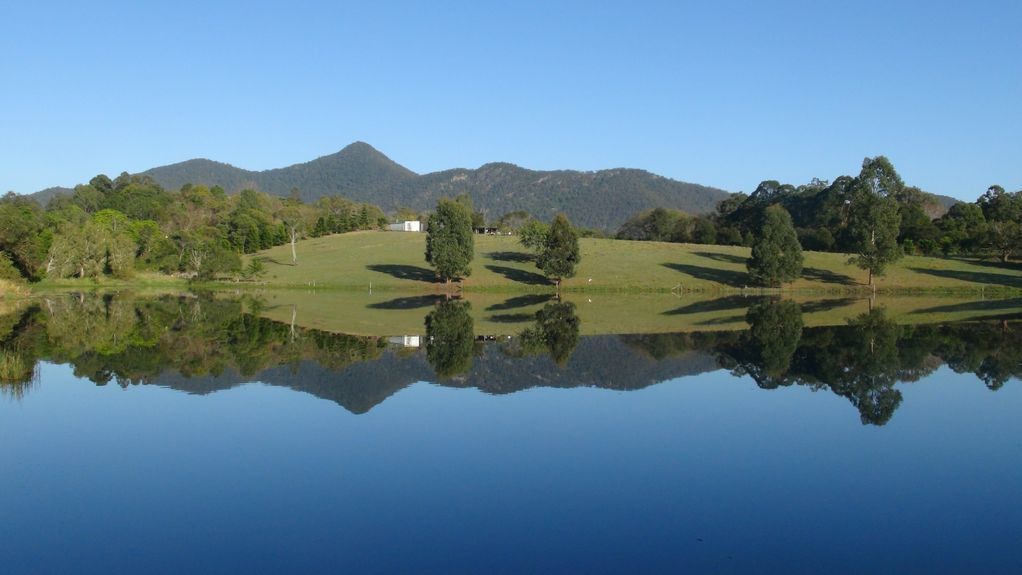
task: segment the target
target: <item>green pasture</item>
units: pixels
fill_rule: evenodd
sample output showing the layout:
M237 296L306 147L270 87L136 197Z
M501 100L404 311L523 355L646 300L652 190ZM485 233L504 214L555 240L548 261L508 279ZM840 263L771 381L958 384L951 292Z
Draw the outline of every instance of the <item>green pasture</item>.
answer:
M452 288L436 283L432 271L423 259L425 234L396 232L357 232L310 239L298 242L298 264L292 266L289 246L280 246L255 255L266 264L265 286L330 289L391 290L418 292L440 291ZM593 239L581 239L582 260L575 277L564 281L565 291L604 292L686 292L747 293L756 289L750 285L744 265L750 249L741 247ZM901 259L876 284L880 292L982 294L988 292L1010 292L1022 289L1022 266L978 259L918 257L912 256ZM554 286L537 270L530 253L519 245L513 236L476 236L476 252L471 275L463 280L460 289L472 292L551 292ZM867 291L867 273L847 263L847 254L806 252L803 276L783 291L811 293L847 293Z

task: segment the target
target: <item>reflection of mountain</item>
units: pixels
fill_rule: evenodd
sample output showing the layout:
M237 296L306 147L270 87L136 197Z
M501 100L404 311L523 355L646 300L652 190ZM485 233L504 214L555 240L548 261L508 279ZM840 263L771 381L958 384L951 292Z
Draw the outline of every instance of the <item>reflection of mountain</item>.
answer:
M297 364L272 367L251 376L243 376L233 369L217 376L185 377L171 369L151 379L147 383L196 394L206 394L232 388L255 381L308 393L319 398L331 401L356 414L365 413L397 392L431 373L421 354L403 358L393 351L387 351L373 361L353 364L339 370L330 369L315 361L303 360Z
M675 378L719 369L712 354L694 352L658 361L629 347L618 336L597 336L582 339L568 364L561 369L547 356L514 357L507 354L503 343L485 344L469 373L456 379L440 381L440 385L462 388L476 388L487 393L498 394L511 393L535 387L575 388L588 387L622 390L635 390ZM373 360L351 364L339 369L330 369L313 360L303 360L297 364L272 367L251 376L243 376L235 370L227 370L218 376L185 377L171 369L145 382L190 393L207 394L255 381L300 391L334 402L353 413L365 413L398 391L417 381L433 381L437 378L420 350L410 354L403 350L389 349Z

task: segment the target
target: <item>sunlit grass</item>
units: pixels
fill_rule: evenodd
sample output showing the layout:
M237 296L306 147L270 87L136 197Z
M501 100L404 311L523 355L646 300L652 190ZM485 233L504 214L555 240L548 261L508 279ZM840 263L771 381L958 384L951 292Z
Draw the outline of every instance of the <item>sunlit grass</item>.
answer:
M565 290L593 292L618 291L749 293L757 291L750 283L744 265L750 249L741 247L591 239L580 240L582 260L575 277L564 281ZM291 265L289 246L281 246L256 254L265 260L267 272L263 279L266 286L333 288L415 291L441 290L423 256L425 234L392 232L359 232L304 240L298 244L299 265ZM879 291L970 293L1022 291L1022 267L975 259L907 257L893 265L876 284ZM462 282L465 291L525 292L553 290L515 238L504 236L476 236L476 252L471 275ZM783 290L813 293L848 293L868 291L866 272L848 263L848 254L806 252L804 275Z

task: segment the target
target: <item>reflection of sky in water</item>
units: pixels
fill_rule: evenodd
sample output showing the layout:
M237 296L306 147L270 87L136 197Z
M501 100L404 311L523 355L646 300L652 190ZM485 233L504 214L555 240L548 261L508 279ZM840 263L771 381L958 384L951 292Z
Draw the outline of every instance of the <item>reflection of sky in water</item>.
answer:
M515 572L545 570L625 572L695 570L757 572L1016 572L1021 569L1022 485L1022 388L1016 380L991 393L973 374L956 375L945 367L915 383L897 385L905 397L895 417L883 427L863 425L845 398L799 386L768 391L722 370L633 391L535 389L499 396L420 383L403 389L365 414L354 415L331 402L283 388L254 384L198 397L155 386L101 387L74 377L69 366L42 365L39 383L22 400L0 399L0 558L6 572L113 570L140 572L358 570Z

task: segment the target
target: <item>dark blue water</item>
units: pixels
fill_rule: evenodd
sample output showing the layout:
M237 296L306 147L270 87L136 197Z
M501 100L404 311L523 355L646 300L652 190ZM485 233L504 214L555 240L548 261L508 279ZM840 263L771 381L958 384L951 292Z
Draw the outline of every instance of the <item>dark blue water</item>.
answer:
M1013 378L994 393L973 375L940 367L915 382L897 384L903 400L886 425L865 425L847 397L802 385L763 390L751 377L713 370L629 390L536 387L503 395L422 382L406 385L358 415L329 399L290 387L257 383L191 393L159 385L101 386L73 374L71 366L45 362L22 397L0 396L0 568L4 573L209 572L551 572L1022 573L1022 386Z

